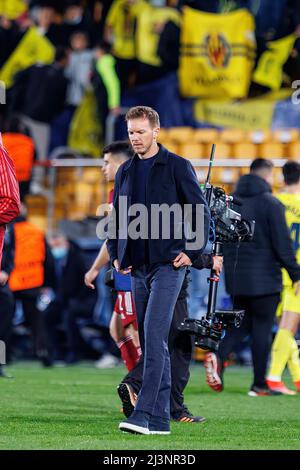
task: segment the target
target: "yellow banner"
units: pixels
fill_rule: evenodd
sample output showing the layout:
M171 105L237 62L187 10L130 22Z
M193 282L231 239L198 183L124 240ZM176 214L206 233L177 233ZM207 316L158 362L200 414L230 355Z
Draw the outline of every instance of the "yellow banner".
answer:
M275 41L267 42L268 49L261 55L253 75L253 81L259 84L267 87L273 90L277 90L281 88L283 73L283 66L287 60L293 48L296 38L295 33Z
M171 21L178 25L180 22L180 15L177 9L166 7L162 7L158 8L153 6L147 2L142 2L139 6L137 20L136 40L137 50L137 59L142 63L154 66L160 66L162 62L157 53L160 35L164 24Z
M47 63L53 62L55 54L55 49L51 42L46 38L40 35L35 27L31 27L25 34L0 71L0 80L4 81L8 88L12 85L15 74L24 69L38 62Z
M225 127L236 128L244 130L262 129L270 129L275 105L275 101L259 99L254 99L241 103L210 101L196 100L194 107L194 114L197 121L211 124L216 126Z
M242 9L225 14L214 14L201 12L185 6L183 15L180 44L180 56L179 77L181 94L185 97L242 98L247 96L255 57L254 20L252 15L246 10Z
M101 125L98 118L97 113L96 99L93 90L87 90L81 103L76 110L72 119L68 139L68 146L81 152L95 157L99 157L103 145L102 140L102 132Z
M13 20L21 16L28 9L28 5L26 4L25 0L0 0L0 14L5 17L11 20Z

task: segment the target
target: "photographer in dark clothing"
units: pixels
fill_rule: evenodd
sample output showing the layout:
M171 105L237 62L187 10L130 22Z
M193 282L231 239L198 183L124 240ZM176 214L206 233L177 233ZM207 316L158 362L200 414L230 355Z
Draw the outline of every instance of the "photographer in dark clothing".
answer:
M180 325L188 316L188 308L187 304L189 277L187 272L180 292L175 307L169 335L168 346L170 355L171 371L171 384L170 411L172 419L179 422L200 423L205 421L205 418L198 416L193 416L184 403L184 398L183 393L190 377L189 368L192 356L192 336L186 332L180 331ZM142 357L136 366L127 374L118 388L118 392L122 402L124 414L129 417L133 411L135 403L135 395L138 394L142 384L143 369L144 363ZM217 256L215 257L209 254L202 254L191 266L197 269L209 269L213 268L219 275L222 268L222 257Z
M67 345L67 354L64 359L69 364L78 362L80 350L80 346L82 342L77 321L80 318L91 319L97 298L96 291L88 289L81 281L87 269L87 264L82 252L77 245L69 241L63 233L59 232L54 232L49 238L52 254L55 260L55 279L54 298L44 313L47 328L48 344L50 355L50 362L61 359L62 353L60 350L60 344L58 336L58 326L62 324L66 335Z
M275 314L280 298L282 287L281 268L285 268L293 281L300 287L300 267L296 261L295 254L285 218L285 209L282 203L271 194L272 175L273 165L271 161L259 158L253 161L250 168L250 174L241 176L234 194L242 203L240 210L243 219L255 220L255 233L252 241L242 243L239 248L237 264L237 244L229 244L224 246L224 260L226 284L227 291L231 294L235 308L245 310L245 315L241 327L229 330L220 344L218 357L213 353L207 353L205 361L207 383L215 391L223 391L222 373L224 361L237 343L250 333L252 338L252 356L254 372L254 379L248 396L269 395L273 394L266 385L265 377L271 341L271 334Z

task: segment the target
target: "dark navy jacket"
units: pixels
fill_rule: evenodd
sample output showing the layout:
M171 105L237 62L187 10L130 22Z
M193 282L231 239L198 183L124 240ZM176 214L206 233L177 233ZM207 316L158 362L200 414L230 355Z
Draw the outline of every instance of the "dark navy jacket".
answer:
M242 242L239 249L237 266L235 270L236 252L236 244L224 244L224 261L226 284L227 291L232 295L247 296L259 296L279 293L282 289L281 267L285 268L294 282L300 280L300 268L297 264L292 242L285 218L285 206L271 194L271 188L265 180L255 174L249 174L241 177L234 193L244 204L236 209L242 214L243 219L255 220L255 231L253 240L249 242Z
M181 222L183 235L182 239L175 239L176 226L171 224L170 230L171 234L170 239L162 239L161 229L158 239L149 239L149 264L156 263L171 262L181 251L185 252L193 262L202 252L206 245L208 236L210 219L208 206L201 190L193 167L189 161L170 152L161 145L160 151L155 160L149 174L146 196L146 206L150 215L151 204L180 204L183 210L183 204L192 204L193 222L192 230L195 231L195 220L196 204L204 206L204 220L201 225L204 233L204 241L203 246L196 250L187 250L183 227L183 216ZM128 244L127 233L122 239L119 232L119 196L127 196L128 208L131 203L132 190L134 183L134 166L139 156L135 155L132 159L122 164L118 171L115 179L114 202L116 228L118 236L116 240L109 235L107 245L111 260L118 258L122 268L130 266L131 262L127 251ZM127 228L130 221L128 215L122 214L127 222Z

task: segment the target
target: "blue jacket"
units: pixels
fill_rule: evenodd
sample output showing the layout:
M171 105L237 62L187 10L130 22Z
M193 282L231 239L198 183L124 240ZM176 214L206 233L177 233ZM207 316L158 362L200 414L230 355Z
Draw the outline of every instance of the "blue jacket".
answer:
M176 239L176 228L174 224L170 224L170 239L163 239L160 226L158 239L149 239L149 264L171 262L182 251L186 253L192 261L199 257L206 245L208 237L210 218L209 208L201 190L193 167L189 161L170 152L161 145L161 150L154 162L149 174L146 196L146 204L149 215L153 204L166 204L170 206L174 204L180 204L183 213L183 204L191 204L193 217L192 231L196 229L196 205L204 205L204 218L201 225L204 237L203 246L197 249L187 250L183 227L184 221L183 214L180 223L183 234L182 238ZM117 173L115 180L114 199L115 219L117 238L108 236L107 245L111 260L119 259L122 268L130 266L131 262L128 252L128 233L120 237L119 228L119 196L127 196L128 206L130 206L134 181L134 173L135 163L139 157L135 155L132 159L122 164ZM130 222L128 214L121 214L127 221L127 228Z

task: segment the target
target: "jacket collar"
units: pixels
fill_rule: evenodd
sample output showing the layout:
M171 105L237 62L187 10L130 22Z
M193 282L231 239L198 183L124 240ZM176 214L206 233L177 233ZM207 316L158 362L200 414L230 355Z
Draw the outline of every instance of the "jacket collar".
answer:
M154 165L158 164L162 164L164 165L168 163L169 153L169 151L163 146L164 145L158 144L159 148L159 151L155 160ZM124 165L124 171L128 171L134 164L139 158L137 154L136 154L129 160Z

